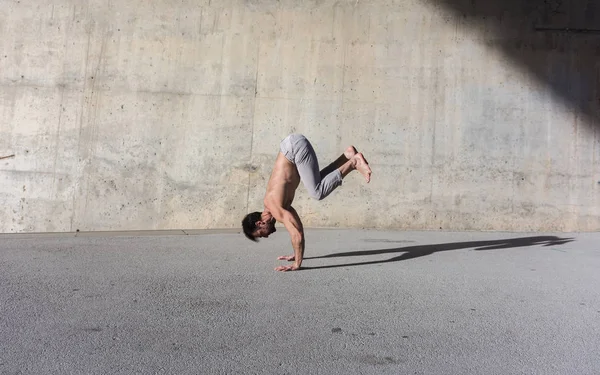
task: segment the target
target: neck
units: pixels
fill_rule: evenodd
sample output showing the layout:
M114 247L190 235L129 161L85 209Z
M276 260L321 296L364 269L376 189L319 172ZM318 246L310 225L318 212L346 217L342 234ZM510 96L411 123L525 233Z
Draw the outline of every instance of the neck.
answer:
M273 218L272 214L266 209L265 209L261 215L262 220L265 221L271 221Z

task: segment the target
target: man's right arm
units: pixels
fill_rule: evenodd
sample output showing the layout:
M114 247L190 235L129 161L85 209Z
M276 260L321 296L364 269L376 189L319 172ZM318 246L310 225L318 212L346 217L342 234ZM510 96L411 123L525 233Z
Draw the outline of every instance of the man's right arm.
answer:
M293 268L298 270L301 266L303 258L305 246L303 227L299 217L296 211L291 207L288 212L290 216L286 215L287 221L283 223L290 234L292 245L294 249L295 260Z
M304 237L303 226L297 213L292 207L290 210L281 209L272 211L273 216L285 226L290 236L294 252L294 266L286 266L278 267L276 270L286 271L299 269L301 266L303 258L305 244Z

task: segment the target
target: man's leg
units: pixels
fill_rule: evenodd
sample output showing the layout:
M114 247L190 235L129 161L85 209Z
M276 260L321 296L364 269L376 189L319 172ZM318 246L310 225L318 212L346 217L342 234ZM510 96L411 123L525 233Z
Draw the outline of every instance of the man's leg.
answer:
M347 162L338 169L343 177L344 177L349 173L354 170L358 170L365 178L368 184L370 182L370 178L372 172L367 162L362 153L357 153Z
M342 179L354 169L358 169L365 177L369 183L371 171L364 157L353 148L345 153L322 171L319 171L319 166L316 154L310 142L304 136L296 136L294 143L295 163L302 181L310 196L318 200L324 199L335 189L342 184Z
M370 176L372 172L363 154L358 152L354 146L349 146L341 156L321 171L320 173L322 177L332 172L336 169L338 169L344 178L351 170L357 169L364 177L368 183L370 180Z
M321 178L322 178L337 169L343 166L347 162L355 155L358 153L354 146L349 146L340 157L333 162L329 165L320 171Z

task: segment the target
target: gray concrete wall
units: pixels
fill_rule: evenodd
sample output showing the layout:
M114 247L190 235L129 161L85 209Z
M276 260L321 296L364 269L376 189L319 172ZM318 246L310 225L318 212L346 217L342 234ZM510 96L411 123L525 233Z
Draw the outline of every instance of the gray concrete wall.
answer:
M7 232L237 227L244 213L262 209L262 196L280 140L291 132L302 132L311 139L323 164L338 156L346 145L355 144L367 157L373 169L372 184L365 185L358 174L347 177L342 188L322 202L312 201L301 187L295 205L306 226L407 228L415 229L585 231L600 229L600 37L594 33L535 31L536 26L586 28L600 23L599 9L545 1L388 0L360 1L188 0L134 1L91 0L27 1L3 0L0 9L0 157L14 155L0 160L0 232Z

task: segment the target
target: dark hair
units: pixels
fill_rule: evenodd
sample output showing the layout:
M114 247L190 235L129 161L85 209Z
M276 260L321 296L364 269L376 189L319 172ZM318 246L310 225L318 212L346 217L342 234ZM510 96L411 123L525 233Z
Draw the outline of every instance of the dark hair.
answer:
M243 231L247 238L255 242L257 242L256 238L253 236L253 232L257 229L256 222L262 219L262 212L253 212L248 214L243 218L242 223Z

